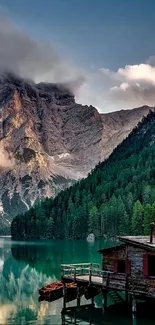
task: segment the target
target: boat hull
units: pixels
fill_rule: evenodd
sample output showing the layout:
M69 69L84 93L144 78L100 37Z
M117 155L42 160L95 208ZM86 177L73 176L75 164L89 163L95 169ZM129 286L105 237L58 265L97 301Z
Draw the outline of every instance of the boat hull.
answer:
M54 283L46 286L39 289L39 293L42 298L40 298L40 300L49 299L51 301L55 301L53 300L60 299L62 296L63 298L63 283L61 282L56 282ZM69 297L75 296L77 293L77 286L76 284L72 282L73 283L67 283L66 286L67 296L69 300L71 298Z

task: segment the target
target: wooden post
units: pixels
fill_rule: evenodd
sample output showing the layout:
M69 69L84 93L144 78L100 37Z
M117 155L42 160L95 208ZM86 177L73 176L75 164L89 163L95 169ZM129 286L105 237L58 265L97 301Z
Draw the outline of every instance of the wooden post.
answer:
M150 236L150 243L154 242L153 241L153 234L155 223L152 222L150 225L151 225Z
M65 311L66 307L66 289L65 282L63 282L63 308Z
M61 279L63 279L64 275L64 268L62 264L61 269Z
M97 275L100 276L100 264L98 264L97 269L98 267Z
M89 325L93 325L92 320L92 316L90 312L89 319Z
M93 298L92 296L91 301L93 308L95 306L94 301L94 297Z
M89 269L89 285L91 285L91 281L92 271L92 264L90 264Z
M107 275L106 286L107 289L109 285L109 272Z
M102 285L104 282L104 271L102 271Z
M128 275L126 275L126 279L125 292L125 297L126 303L127 305L129 301L128 296Z
M104 311L107 307L107 290L102 290L102 300Z
M80 309L80 288L77 284L77 309Z
M62 325L65 325L65 317L64 313L61 313L61 315Z
M125 293L125 301L127 305L129 301L128 292L127 290Z
M132 299L132 314L136 314L137 312L137 305L136 300L133 294Z
M76 267L74 267L74 282L76 282Z
M137 325L137 319L135 314L133 314L132 317L132 325Z

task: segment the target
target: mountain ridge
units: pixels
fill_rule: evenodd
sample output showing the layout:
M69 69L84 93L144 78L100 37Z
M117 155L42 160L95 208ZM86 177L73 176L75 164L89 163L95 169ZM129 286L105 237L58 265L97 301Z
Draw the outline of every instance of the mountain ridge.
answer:
M23 212L42 199L46 197L55 196L58 192L66 187L71 185L74 181L84 177L93 169L98 162L104 160L112 151L130 132L144 116L148 114L150 108L145 106L136 110L131 113L127 124L122 116L128 113L118 113L100 114L97 109L91 106L83 106L76 103L72 92L66 86L44 83L35 84L31 81L23 79L11 74L4 74L0 76L0 152L1 156L0 167L0 213L3 220L8 224L16 214Z
M94 233L96 237L106 235L110 236L125 235L148 235L150 228L150 223L155 221L155 118L155 112L152 111L147 115L122 143L118 145L110 156L103 162L97 165L87 178L83 179L64 191L62 191L53 199L47 199L23 215L18 215L12 222L11 229L13 238L19 240L46 238L78 238L76 239L85 238L90 233Z

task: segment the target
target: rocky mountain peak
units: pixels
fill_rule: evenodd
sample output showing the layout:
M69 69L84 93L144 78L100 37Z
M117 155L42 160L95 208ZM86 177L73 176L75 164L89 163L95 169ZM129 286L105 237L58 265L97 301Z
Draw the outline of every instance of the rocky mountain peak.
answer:
M47 196L55 196L59 191L72 183L72 181L86 176L95 165L100 161L105 159L112 151L129 133L144 115L148 114L149 108L146 107L128 111L117 112L106 114L101 114L92 106L83 106L75 102L74 96L67 86L44 83L35 84L34 82L20 78L9 73L0 75L0 153L1 157L0 164L0 213L9 221L13 216L26 210L35 203Z

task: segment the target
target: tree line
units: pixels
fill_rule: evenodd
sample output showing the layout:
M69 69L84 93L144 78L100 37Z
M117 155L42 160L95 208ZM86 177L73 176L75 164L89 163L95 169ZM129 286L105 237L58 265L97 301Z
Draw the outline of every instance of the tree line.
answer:
M148 235L150 228L150 222L155 221L155 121L155 112L150 112L122 143L116 148L108 159L103 162L98 164L85 180L83 179L64 191L62 191L54 198L47 198L42 202L32 208L22 215L15 216L11 226L11 234L14 239L67 238L85 238L88 234L93 232L97 238L105 234L109 236L124 235Z

